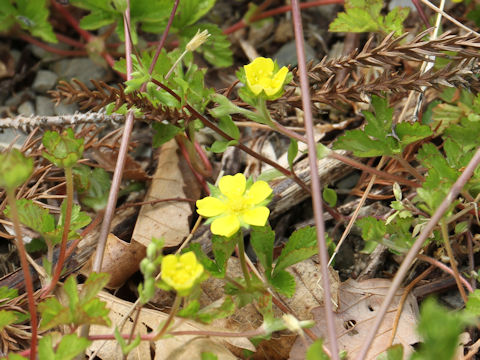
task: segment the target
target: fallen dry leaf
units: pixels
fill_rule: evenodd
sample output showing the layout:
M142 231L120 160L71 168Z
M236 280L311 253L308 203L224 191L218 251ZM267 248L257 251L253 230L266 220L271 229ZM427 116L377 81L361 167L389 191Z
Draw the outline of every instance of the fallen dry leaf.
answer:
M190 233L189 217L192 213L191 205L187 202L174 201L162 202L150 205L142 205L132 237L132 238L147 247L153 237L163 237L165 240L165 247L171 247L176 246ZM161 146L156 171L152 178L152 182L146 196L145 201L150 201L171 198L186 198L184 187L186 186L180 165L180 155L177 153L178 147L174 139Z
M339 308L334 315L335 325L340 351L346 350L349 358L355 358L374 322L377 310L381 305L390 285L391 281L383 279L371 279L360 282L350 279L340 285L339 294ZM420 337L414 331L418 314L418 308L417 303L413 295L409 295L406 300L395 337L394 344L401 343L404 348L404 358L408 358L413 349L411 345L420 341ZM374 359L381 353L385 351L391 335L392 327L399 301L404 289L399 289L388 311L372 345L367 359ZM323 306L311 310L316 324L312 331L319 337L325 339L325 344L328 348L327 328ZM290 353L290 360L304 359L306 350L301 339L297 339Z
M232 360L237 358L223 345L227 343L237 347L253 350L253 346L247 338L208 338L204 336L184 335L161 339L151 344L144 341L128 356L128 360L152 360L151 349L154 355L153 359L157 360L170 359L177 359L200 360L202 352L211 352L217 355L218 359ZM167 319L168 314L152 309L142 309L135 332L143 335L155 330ZM133 304L118 298L106 292L101 292L98 297L103 301L107 302L107 306L110 310L110 317L113 324L119 324ZM116 341L95 341L87 350L88 355L98 350L97 357L103 360L114 360L122 358L121 351L117 345ZM175 331L211 330L219 331L224 329L215 328L195 323L187 320L176 319ZM113 334L114 326L111 328L93 325L90 334ZM134 321L130 318L121 332L128 334Z
M115 169L116 165L116 161L118 156L118 151L107 148L102 148L101 150L97 149L93 149L92 154L93 159L98 162L99 165L106 170L113 173ZM148 175L142 168L140 164L127 154L124 168L123 173L123 178L132 180L143 181L150 179Z

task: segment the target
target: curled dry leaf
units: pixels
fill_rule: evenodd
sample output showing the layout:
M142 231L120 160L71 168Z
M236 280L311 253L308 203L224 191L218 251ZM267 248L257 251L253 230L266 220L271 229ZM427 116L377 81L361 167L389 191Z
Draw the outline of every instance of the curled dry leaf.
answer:
M233 360L237 358L225 348L224 343L243 348L252 349L253 345L246 338L208 338L204 336L184 335L161 339L150 344L144 341L128 356L128 360L148 360L179 359L200 360L202 352L211 352L217 355L218 359ZM167 314L156 310L143 308L141 311L135 333L145 335L152 331L156 331L167 318ZM112 324L119 324L133 305L132 303L125 301L105 292L101 292L99 296L101 300L107 302L107 306L110 310L110 316ZM115 341L96 341L86 350L89 355L98 350L97 357L103 360L114 360L123 358L121 352ZM177 319L174 326L175 331L213 330L217 331L225 329L215 328L198 324L187 320ZM89 333L98 335L103 334L113 334L114 325L110 328L93 325ZM121 333L129 333L134 320L130 318Z
M350 279L341 284L339 291L339 307L334 315L336 331L340 349L348 352L348 358L355 358L372 326L376 316L377 310L381 305L392 281L381 279L371 279L360 282ZM417 303L413 295L409 295L406 300L393 344L401 343L404 348L404 358L408 358L413 349L411 345L420 341L419 337L414 331L418 314L418 308ZM392 331L392 327L399 301L403 293L403 289L399 289L389 309L370 349L367 359L374 359L387 348ZM312 310L316 325L312 330L319 337L327 339L326 331L327 327L323 307L319 307ZM290 353L290 360L304 359L306 348L298 338ZM328 348L328 340L324 343Z
M191 203L181 201L170 201L147 205L142 205L132 238L147 247L150 242L152 237L165 238L165 247L171 247L176 246L190 233L189 217L192 213ZM182 167L183 158L180 157L177 151L178 147L175 140L171 140L162 146L159 153L157 169L156 170L146 196L145 201L152 201L171 198L187 198L185 187L192 187L184 180L190 172Z

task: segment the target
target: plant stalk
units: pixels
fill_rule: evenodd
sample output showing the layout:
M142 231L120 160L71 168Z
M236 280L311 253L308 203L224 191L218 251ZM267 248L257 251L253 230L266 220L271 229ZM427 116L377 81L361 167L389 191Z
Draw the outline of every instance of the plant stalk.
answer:
M241 266L242 270L244 276L247 289L251 289L251 281L249 273L247 267L245 255L245 251L243 235L242 231L241 230L237 232L237 240L239 256Z
M10 206L12 219L14 227L16 242L24 277L27 294L29 313L30 311L31 327L30 360L36 360L37 334L37 328L38 324L35 300L34 297L34 290L26 254L26 250L23 241L19 219L14 190L6 189L7 196L7 200Z

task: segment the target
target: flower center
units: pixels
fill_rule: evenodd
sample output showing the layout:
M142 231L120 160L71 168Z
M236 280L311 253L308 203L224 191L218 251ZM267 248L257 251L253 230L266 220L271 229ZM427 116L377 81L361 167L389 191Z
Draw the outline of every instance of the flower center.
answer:
M249 205L247 201L243 197L239 197L237 198L228 200L227 208L232 212L230 213L238 214L244 211Z

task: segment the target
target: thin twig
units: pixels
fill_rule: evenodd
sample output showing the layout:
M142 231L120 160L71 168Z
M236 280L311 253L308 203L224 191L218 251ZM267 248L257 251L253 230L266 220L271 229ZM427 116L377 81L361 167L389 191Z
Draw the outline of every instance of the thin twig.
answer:
M292 0L292 19L294 28L298 67L300 78L300 83L307 141L311 180L312 198L316 228L318 249L320 260L322 276L322 284L324 292L324 302L328 336L331 356L333 360L339 360L339 356L337 338L333 314L333 309L331 301L331 294L328 267L328 253L326 245L322 200L321 195L321 188L318 176L318 171L316 149L316 144L314 136L313 121L310 96L310 89L308 81L305 55L303 31L302 22L298 0Z

